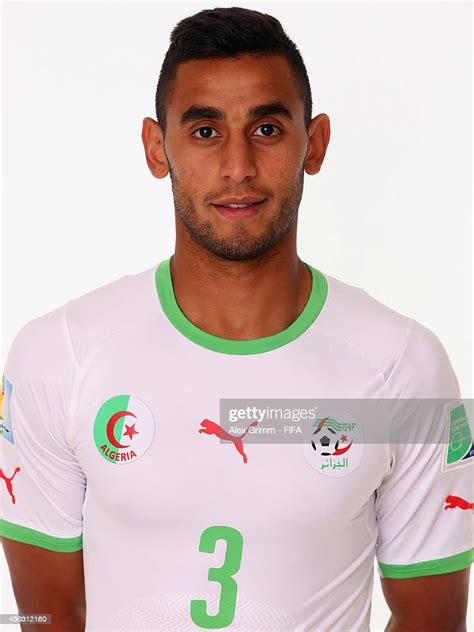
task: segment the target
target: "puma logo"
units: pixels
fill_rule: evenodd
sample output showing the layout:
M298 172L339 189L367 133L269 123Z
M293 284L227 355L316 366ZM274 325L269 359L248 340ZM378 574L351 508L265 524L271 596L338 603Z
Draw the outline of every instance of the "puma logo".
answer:
M445 501L447 503L444 509L452 509L457 507L463 510L467 510L469 509L474 510L474 503L470 503L464 499L458 496L448 495Z
M210 435L214 434L219 438L233 442L238 452L242 455L245 464L248 460L243 448L242 438L248 433L250 428L258 425L257 421L251 422L243 434L239 436L233 436L230 434L219 425L208 419L204 419L200 425L204 427L199 429L199 433L205 433Z
M14 503L15 505L16 501L14 494L13 494L12 481L16 474L20 471L20 467L16 467L16 468L13 474L10 478L6 477L1 467L0 470L0 477L1 479L2 477L6 484L7 490L10 495L12 499L13 505Z

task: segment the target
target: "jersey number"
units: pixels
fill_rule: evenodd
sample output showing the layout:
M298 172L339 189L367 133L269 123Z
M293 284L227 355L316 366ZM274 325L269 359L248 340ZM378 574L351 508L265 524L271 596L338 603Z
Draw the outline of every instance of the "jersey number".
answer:
M201 535L199 548L200 552L214 553L216 541L220 539L225 540L227 544L224 562L221 567L210 567L208 574L209 581L216 581L220 583L221 587L220 599L218 612L214 615L209 615L206 610L207 602L203 600L191 600L190 605L190 612L192 620L198 626L209 629L223 628L231 624L235 615L237 592L237 583L232 577L240 568L243 545L243 539L241 533L232 527L224 526L210 526L204 530Z

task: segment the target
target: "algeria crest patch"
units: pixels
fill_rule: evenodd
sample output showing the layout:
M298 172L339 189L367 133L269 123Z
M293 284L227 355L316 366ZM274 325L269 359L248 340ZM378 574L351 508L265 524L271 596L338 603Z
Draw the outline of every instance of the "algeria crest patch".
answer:
M117 395L105 401L100 407L96 415L93 431L95 444L102 457L111 463L117 465L128 464L142 457L146 452L153 441L155 430L154 418L150 409L141 399L131 395Z

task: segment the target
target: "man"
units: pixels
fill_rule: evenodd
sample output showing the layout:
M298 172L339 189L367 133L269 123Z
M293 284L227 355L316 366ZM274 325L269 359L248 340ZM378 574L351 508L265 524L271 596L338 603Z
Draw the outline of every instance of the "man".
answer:
M148 166L155 178L170 176L175 203L176 241L174 254L146 271L116 280L25 324L11 345L4 370L3 439L1 443L3 544L20 613L52 613L52 630L141 630L338 631L368 630L375 554L392 616L386 630L464 631L469 567L472 556L472 454L469 430L455 375L441 342L425 326L384 306L362 290L331 277L299 258L296 251L297 217L305 176L320 172L331 129L325 113L312 118L310 85L300 53L274 17L241 8L205 10L177 24L157 84L156 119L144 118L142 136ZM221 399L318 399L341 400L405 400L445 398L448 406L429 420L434 428L463 430L462 454L445 451L441 441L426 444L362 443L357 421L341 412L319 413L310 443L250 441L261 421L245 417L241 434L232 434L220 418ZM424 421L419 411L410 423Z

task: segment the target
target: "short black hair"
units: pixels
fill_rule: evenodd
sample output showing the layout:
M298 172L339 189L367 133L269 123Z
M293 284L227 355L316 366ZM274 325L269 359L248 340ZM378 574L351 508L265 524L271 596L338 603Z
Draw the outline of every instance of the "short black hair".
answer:
M295 43L288 37L279 21L271 15L240 7L226 7L203 10L178 22L171 33L169 46L162 65L156 91L155 99L156 117L165 135L166 129L166 112L172 84L179 64L187 61L214 58L238 57L244 54L263 56L278 54L285 56L295 74L304 108L304 119L307 130L312 114L312 100L310 84L302 57Z

